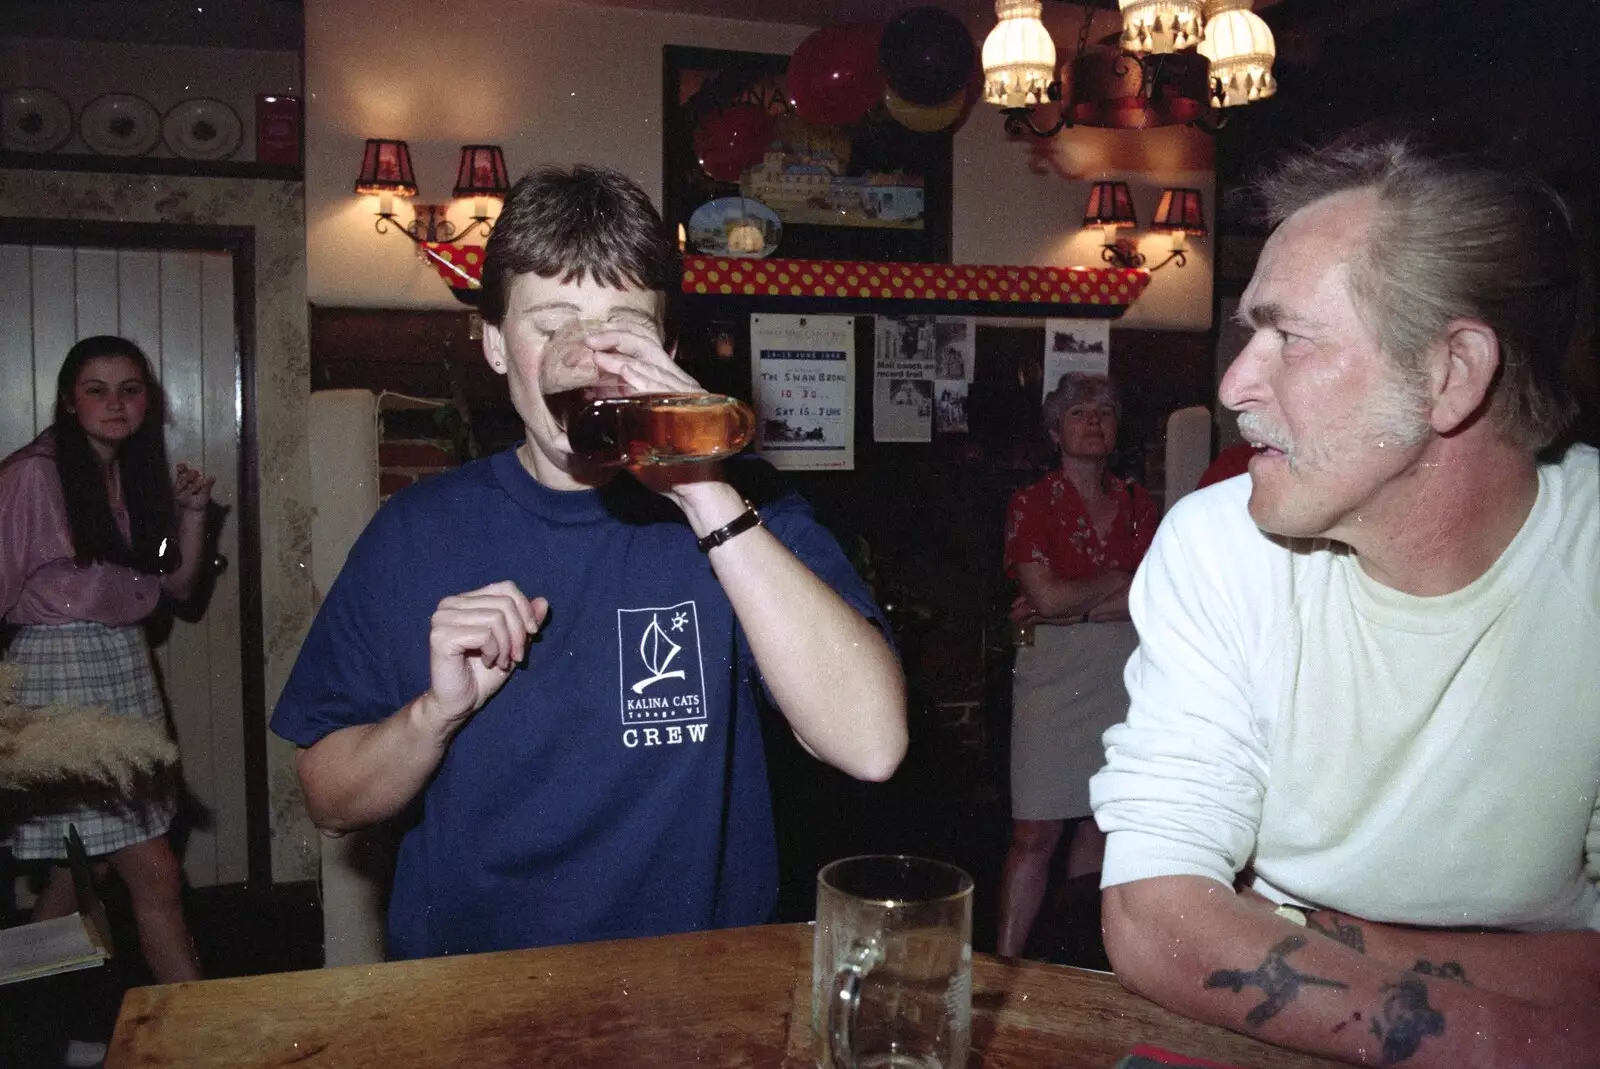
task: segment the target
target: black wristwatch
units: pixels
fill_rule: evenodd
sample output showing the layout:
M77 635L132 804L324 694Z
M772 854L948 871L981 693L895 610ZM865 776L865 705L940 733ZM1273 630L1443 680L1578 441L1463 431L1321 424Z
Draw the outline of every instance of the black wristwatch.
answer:
M762 520L756 508L747 501L745 510L728 523L710 532L697 540L696 545L700 552L706 553L744 532L762 524Z

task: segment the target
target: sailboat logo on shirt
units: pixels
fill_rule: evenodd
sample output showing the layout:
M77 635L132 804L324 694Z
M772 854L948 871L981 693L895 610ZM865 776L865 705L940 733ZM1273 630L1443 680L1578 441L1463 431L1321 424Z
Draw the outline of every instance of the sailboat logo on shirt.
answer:
M653 614L650 624L646 627L640 640L639 649L640 658L652 674L633 683L629 689L635 694L641 694L652 685L668 678L683 679L686 673L683 669L669 670L669 666L681 651L683 647L671 639L661 627L658 616Z
M619 694L625 746L667 745L704 739L707 709L696 604L692 601L669 606L618 610Z

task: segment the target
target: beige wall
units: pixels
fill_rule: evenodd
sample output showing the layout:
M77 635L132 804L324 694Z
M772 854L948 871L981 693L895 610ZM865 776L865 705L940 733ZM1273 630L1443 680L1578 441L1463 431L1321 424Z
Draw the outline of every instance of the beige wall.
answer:
M590 162L615 167L635 178L658 202L661 191L661 48L668 43L789 55L809 28L583 6L547 0L460 0L446 17L418 17L408 0L307 0L306 9L308 296L318 304L406 308L458 308L432 269L417 261L402 238L374 233L374 201L351 193L365 137L407 139L424 199L448 200L459 145L481 141L502 144L513 176L543 162ZM1008 141L997 110L981 103L955 138L953 252L956 263L1099 264L1098 234L1083 234L1080 219L1091 180L1120 177L1131 182L1142 220L1148 220L1163 184L1196 185L1212 202L1212 149L1208 136L1185 128L1136 133L1076 129L1043 144ZM1162 270L1122 324L1159 329L1207 329L1211 311L1210 240L1198 239L1186 268ZM1149 235L1141 244L1154 263L1166 255L1167 238ZM1069 47L1073 35L1058 28L1057 42ZM465 206L456 206L451 217L461 222Z

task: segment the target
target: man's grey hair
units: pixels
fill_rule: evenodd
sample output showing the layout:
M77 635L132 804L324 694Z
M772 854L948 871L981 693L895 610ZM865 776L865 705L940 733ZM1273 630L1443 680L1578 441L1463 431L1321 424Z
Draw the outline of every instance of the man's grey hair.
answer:
M1046 396L1043 406L1043 420L1046 431L1054 433L1059 427L1062 416L1070 406L1086 401L1108 401L1114 408L1116 417L1120 423L1122 412L1120 394L1115 384L1108 376L1078 372L1068 372L1061 376L1055 388Z
M1578 406L1562 372L1570 350L1576 344L1583 279L1581 256L1569 209L1547 183L1471 156L1437 154L1402 140L1341 142L1289 160L1256 183L1273 226L1316 201L1341 192L1370 188L1378 203L1365 243L1350 262L1352 297L1382 346L1413 383L1420 385L1423 354L1453 319L1471 319L1487 325L1499 339L1500 367L1491 389L1488 415L1505 439L1535 451L1558 439L1573 422Z

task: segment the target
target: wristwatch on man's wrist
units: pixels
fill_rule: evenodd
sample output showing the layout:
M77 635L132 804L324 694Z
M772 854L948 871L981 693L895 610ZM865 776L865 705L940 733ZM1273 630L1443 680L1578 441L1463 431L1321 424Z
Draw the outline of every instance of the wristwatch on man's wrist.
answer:
M1275 907L1274 915L1289 921L1304 928L1308 924L1307 911L1298 907L1286 904Z

